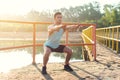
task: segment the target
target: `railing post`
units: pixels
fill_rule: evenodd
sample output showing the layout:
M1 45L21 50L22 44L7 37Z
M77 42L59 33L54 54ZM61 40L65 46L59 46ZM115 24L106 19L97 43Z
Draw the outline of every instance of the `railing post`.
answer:
M104 37L108 37L108 29L106 27L106 36ZM106 39L106 46L108 46L108 39Z
M92 30L93 37L92 37L94 42L93 45L92 50L95 62L96 60L96 25L93 25L93 32Z
M105 29L103 29L104 33L103 37L104 35L105 37ZM105 46L105 40L104 38L103 43Z
M32 64L33 64L37 63L35 61L36 49L36 27L34 22L33 27L33 53L32 58L33 56L33 60Z
M112 38L114 38L114 28L112 28ZM114 40L112 40L112 48L114 51Z
M117 54L119 51L119 43L120 42L116 41L116 48ZM119 27L117 27L117 38L115 39L119 39Z
M109 33L109 39L110 37L110 33L111 31L109 27L109 31L108 35ZM108 46L110 49L110 38L109 41L109 46Z

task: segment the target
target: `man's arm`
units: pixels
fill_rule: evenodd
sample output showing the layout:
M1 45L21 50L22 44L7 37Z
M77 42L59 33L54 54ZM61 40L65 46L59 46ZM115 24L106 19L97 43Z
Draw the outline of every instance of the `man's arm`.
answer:
M59 31L59 29L64 27L64 25L57 25L54 27L52 26L48 27L48 30L50 36L54 31Z
M80 25L79 24L77 25L69 25L65 26L65 30L71 29L75 29L79 28Z

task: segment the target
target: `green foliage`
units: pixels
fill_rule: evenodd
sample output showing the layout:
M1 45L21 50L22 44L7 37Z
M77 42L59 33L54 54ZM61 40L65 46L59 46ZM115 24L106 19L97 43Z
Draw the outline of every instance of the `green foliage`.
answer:
M63 8L56 10L53 11L55 12L59 11L62 12L64 20L63 18L63 20L67 22L85 22L87 19L87 21L90 20L88 21L94 20L95 23L99 18L100 20L101 16L99 4L98 2L93 2L95 3L90 3L82 6L70 7L69 9Z
M104 8L104 13L101 19L102 20L102 24L105 26L110 26L119 25L120 23L119 24L120 19L119 21L120 15L120 9L115 7L111 5L105 5Z

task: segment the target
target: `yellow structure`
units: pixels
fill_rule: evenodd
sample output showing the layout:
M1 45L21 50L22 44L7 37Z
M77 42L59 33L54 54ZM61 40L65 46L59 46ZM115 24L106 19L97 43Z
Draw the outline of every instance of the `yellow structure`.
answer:
M118 53L120 52L120 26L114 26L112 27L100 28L96 29L96 33L97 41L105 45L109 48L110 48Z
M93 39L93 36L96 36L94 35L93 34L93 28L95 27L91 26L87 28L82 31L82 37L85 44L94 44L95 43ZM90 61L93 61L95 59L93 57L94 55L92 51L93 50L93 46L91 45L85 45L84 47L87 52L87 56L88 55ZM84 52L84 54L85 54L85 53ZM85 57L85 56L84 55L84 57Z

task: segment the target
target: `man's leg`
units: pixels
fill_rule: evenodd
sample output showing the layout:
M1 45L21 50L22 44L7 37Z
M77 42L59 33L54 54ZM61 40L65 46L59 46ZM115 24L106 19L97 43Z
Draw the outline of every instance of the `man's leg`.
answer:
M66 57L65 61L65 65L69 65L69 62L72 55L72 49L70 49L70 48L66 46L63 51L64 52L67 54Z
M66 57L65 61L64 70L69 71L73 71L73 69L69 66L69 62L72 55L72 49L70 49L70 48L66 46L63 51L67 54Z
M43 74L47 74L46 69L47 62L48 62L51 51L51 49L45 46L44 45L44 50L43 63L42 72Z

